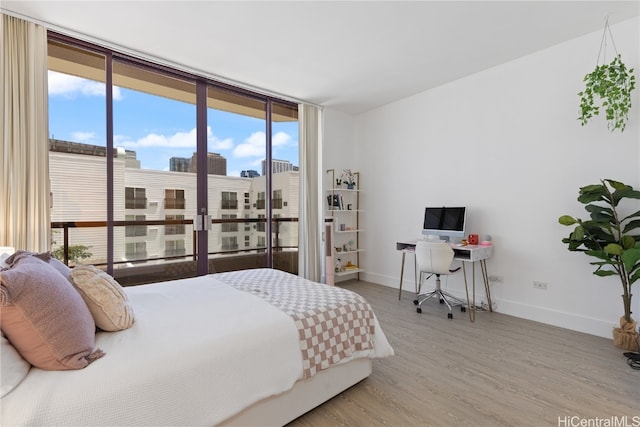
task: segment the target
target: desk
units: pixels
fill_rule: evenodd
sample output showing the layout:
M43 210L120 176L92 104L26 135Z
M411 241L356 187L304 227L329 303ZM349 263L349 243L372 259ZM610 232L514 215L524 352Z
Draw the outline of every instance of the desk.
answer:
M475 322L475 263L479 262L488 303L489 311L492 312L492 303L486 264L486 260L492 257L493 253L493 246L470 245L462 246L452 244L451 246L454 251L454 259L461 261L463 270L470 320ZM408 240L404 241L398 241L395 249L402 252L402 259L399 292L399 301L401 297L405 259L407 253L415 255L416 240ZM472 263L472 303L470 302L468 288L467 276L465 264L468 262ZM416 294L419 292L418 283L416 283Z

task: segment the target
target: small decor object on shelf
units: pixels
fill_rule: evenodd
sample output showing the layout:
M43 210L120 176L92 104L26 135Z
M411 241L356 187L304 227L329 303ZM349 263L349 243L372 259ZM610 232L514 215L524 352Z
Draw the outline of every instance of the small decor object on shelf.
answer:
M350 261L349 260L345 266L344 265L344 270L354 270L358 268L358 266L354 264Z
M343 183L346 184L348 189L354 189L356 184L355 174L349 169L344 169L346 170L343 170L341 178Z
M608 129L612 132L617 129L624 131L632 104L631 99L631 93L635 87L636 78L633 68L629 69L621 60L621 56L617 51L607 19L595 69L585 76L583 80L586 84L585 90L578 93L580 97L580 113L579 120L584 127L592 117L599 114L601 105L605 111ZM613 45L616 56L608 65L604 63L606 56L606 45L607 31ZM597 106L594 98L596 94L602 103ZM601 54L603 58L603 64L599 65Z

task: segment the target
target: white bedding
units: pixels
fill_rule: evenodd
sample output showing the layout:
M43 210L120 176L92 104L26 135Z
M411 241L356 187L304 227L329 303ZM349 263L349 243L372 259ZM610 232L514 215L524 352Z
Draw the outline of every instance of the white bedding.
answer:
M210 275L143 286L125 288L135 312L136 321L132 328L116 333L99 332L95 343L107 355L81 371L48 371L32 368L27 378L1 401L2 426L25 425L118 425L152 426L169 425L210 426L219 423L259 400L289 390L302 375L302 364L296 326L289 316L257 297L230 287ZM382 357L393 353L376 320L375 348L353 357Z

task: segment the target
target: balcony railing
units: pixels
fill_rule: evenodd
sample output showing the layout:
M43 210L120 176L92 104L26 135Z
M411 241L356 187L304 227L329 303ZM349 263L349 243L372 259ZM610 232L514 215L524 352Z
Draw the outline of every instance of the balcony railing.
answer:
M107 228L106 221L66 221L50 223L52 230L62 230L63 262L69 266L70 230L75 229ZM113 221L113 227L128 227L137 226L142 227L165 226L171 231L171 227L184 227L189 224L193 228L193 219L166 220L147 220ZM197 243L196 232L193 230L193 239L192 252L188 254L175 254L170 251L163 256L146 257L141 259L114 261L114 264L128 264L132 262L138 264L146 262L173 261L190 258L195 262L197 255L196 247ZM297 223L299 218L273 218L272 223L273 243L272 252L297 251L298 245L289 246L278 244L284 240L281 235L283 223ZM238 227L238 224L247 224L256 223L258 229L265 229L266 218L233 218L231 219L211 219L212 225L218 224L225 225L224 227ZM237 245L232 248L208 252L208 256L223 256L247 253L266 253L266 246L257 246L241 248ZM105 266L106 262L94 262L95 266ZM239 235L244 235L244 232L238 232Z
M125 202L125 208L128 209L146 209L147 207L147 199L145 198L134 198L132 199L126 199Z
M236 200L227 200L223 199L222 201L221 199L221 209L230 209L234 210L238 209L238 201Z

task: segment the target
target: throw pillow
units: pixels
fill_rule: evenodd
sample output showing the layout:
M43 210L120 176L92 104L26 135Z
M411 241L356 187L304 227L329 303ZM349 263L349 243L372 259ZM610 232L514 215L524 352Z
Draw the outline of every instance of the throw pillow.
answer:
M0 397L3 397L17 387L27 375L31 367L29 363L23 359L17 351L4 336L1 337L0 356L1 363L0 370L0 380L1 386Z
M65 278L69 279L70 269L69 267L59 260L52 256L50 252L43 252L39 253L28 251L19 250L6 259L6 263L10 266L14 264L22 258L32 256L41 259L49 264L62 274Z
M121 286L114 278L107 273L91 265L82 265L72 269L70 279L84 300L90 311L98 328L105 331L117 331L129 328L133 325L134 319L133 310L129 304L128 299Z
M95 340L95 324L90 312L80 295L68 280L53 267L38 258L29 256L20 259L13 264L11 268L0 272L0 323L2 331L24 359L36 367L47 370L58 370L81 369L105 354L99 349L94 350Z
M2 269L9 268L9 264L6 262L10 255L5 253L4 254L0 254L0 270Z

